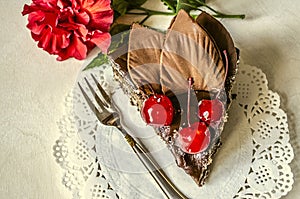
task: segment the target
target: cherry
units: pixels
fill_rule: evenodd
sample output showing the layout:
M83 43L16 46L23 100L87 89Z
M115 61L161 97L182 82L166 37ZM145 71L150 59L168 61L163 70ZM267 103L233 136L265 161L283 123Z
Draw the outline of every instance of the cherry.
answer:
M211 122L215 122L220 120L224 112L224 107L223 103L219 100L218 99L214 99L212 100L202 100L199 102L198 117L199 117L201 121L206 122L206 123L208 126Z
M202 100L199 102L198 109L198 116L202 122L203 121L206 122L207 126L208 125L212 122L216 122L219 121L224 113L225 109L223 104L220 100L216 99L212 99L214 100ZM223 81L223 84L225 84L226 79L228 71L228 60L227 51L225 50L224 49L223 53L225 57L225 77Z
M171 101L167 96L160 94L155 94L150 96L147 100L145 100L141 111L142 117L147 124L154 126L166 126L170 125L173 119L174 109Z
M210 141L210 132L205 123L203 122L196 122L191 125L191 126L183 128L179 131L179 139L181 143L181 147L184 152L192 154L198 153L203 151L206 150L209 145Z

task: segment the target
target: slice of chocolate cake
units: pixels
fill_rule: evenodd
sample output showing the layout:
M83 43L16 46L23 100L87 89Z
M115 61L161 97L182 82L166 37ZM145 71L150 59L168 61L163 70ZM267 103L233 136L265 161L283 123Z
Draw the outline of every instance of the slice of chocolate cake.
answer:
M167 32L163 33L133 23L129 38L126 53L113 58L113 66L115 77L120 83L125 93L130 97L132 104L138 107L142 117L146 123L153 126L157 133L165 142L175 158L177 165L193 178L199 186L203 185L208 175L210 165L216 152L220 146L220 138L227 116L226 112L231 102L231 90L237 70L238 53L229 34L221 23L205 12L201 13L195 21L182 9L173 20Z

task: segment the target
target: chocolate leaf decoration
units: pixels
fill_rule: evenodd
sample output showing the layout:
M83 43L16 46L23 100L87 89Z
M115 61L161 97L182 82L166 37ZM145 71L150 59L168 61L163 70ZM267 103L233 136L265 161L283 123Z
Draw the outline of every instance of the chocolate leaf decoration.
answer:
M202 12L197 18L196 20L199 25L202 26L215 42L218 48L222 51L226 50L228 57L228 71L227 78L229 81L231 77L235 76L236 71L237 67L237 59L238 59L235 46L232 39L229 33L221 23L213 17L205 12ZM228 81L225 83L231 88L230 84L232 82ZM224 64L225 62L225 58L223 54L222 56Z
M160 64L159 66L160 60L160 56L163 42L164 34L150 29L142 26L138 24L133 24L132 29L129 36L128 55L128 60L127 65L130 76L132 80L137 87L140 87L144 85L150 84L152 88L155 92L160 92L161 90L159 83L160 83Z
M180 10L178 14L173 21L167 33L162 52L161 59L161 83L163 87L163 92L167 92L169 89L176 93L182 93L187 91L187 80L190 76L194 79L193 89L198 90L204 90L209 91L215 89L222 89L226 73L221 53L212 39L203 28L196 23L184 10Z

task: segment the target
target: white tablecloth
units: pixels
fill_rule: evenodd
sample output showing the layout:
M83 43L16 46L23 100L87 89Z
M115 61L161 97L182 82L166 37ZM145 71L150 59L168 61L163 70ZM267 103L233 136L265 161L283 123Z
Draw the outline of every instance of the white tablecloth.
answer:
M62 62L57 62L55 58L37 47L30 36L29 30L25 27L27 23L27 17L22 17L21 12L25 3L30 4L29 0L15 1L17 0L5 1L0 2L1 23L0 52L0 93L0 158L0 198L72 198L71 194L61 185L61 170L54 160L52 147L59 134L56 123L63 113L64 103L64 98L72 89L83 62L72 59ZM292 166L295 177L294 189L285 197L290 199L297 198L300 192L300 168L299 145L300 138L297 134L300 130L300 107L298 103L300 99L300 60L299 56L300 48L300 22L299 15L300 1L290 0L285 1L277 0L230 0L226 1L218 0L212 0L207 2L220 11L236 13L244 13L248 16L245 20L223 19L222 22L232 34L237 47L241 49L242 58L245 63L252 65L259 66L267 76L269 83L269 88L280 94L283 109L288 113L291 139L294 148L295 156ZM155 23L159 18L155 17L150 19L148 23Z

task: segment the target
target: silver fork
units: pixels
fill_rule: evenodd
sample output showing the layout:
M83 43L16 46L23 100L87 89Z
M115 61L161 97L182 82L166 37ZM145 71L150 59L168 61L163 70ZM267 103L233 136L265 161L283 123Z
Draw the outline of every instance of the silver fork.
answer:
M126 140L130 145L134 152L150 174L156 182L163 192L166 197L170 199L187 199L176 187L170 180L167 176L159 166L158 164L150 154L148 150L139 142L136 141L133 137L129 135L126 131L120 124L120 117L119 112L113 104L111 99L102 87L93 74L91 75L97 86L101 94L100 97L96 92L87 79L88 78L84 78L86 83L100 108L99 109L94 105L92 101L82 87L78 81L78 85L87 103L98 119L102 124L109 126L114 126L122 133Z

